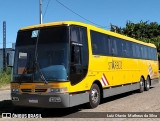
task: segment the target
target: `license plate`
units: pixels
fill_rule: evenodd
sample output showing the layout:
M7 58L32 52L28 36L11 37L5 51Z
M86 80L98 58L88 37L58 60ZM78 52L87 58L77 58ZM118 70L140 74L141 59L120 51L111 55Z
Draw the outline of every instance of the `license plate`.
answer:
M29 103L38 103L38 100L36 99L29 99Z

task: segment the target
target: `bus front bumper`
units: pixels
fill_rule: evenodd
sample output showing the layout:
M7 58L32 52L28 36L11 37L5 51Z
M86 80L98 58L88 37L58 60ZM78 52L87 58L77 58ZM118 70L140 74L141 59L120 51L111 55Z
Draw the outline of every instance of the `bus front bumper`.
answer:
M13 104L17 106L33 107L48 108L63 108L70 107L85 103L89 101L89 93L84 93L73 95L68 94L70 93L58 94L53 94L55 95L51 94L23 94L15 93L11 93L12 101Z
M12 93L11 95L12 99L12 103L17 106L22 106L35 107L50 108L60 108L69 107L69 94L61 94L55 95L45 94L41 95L43 94L16 94Z

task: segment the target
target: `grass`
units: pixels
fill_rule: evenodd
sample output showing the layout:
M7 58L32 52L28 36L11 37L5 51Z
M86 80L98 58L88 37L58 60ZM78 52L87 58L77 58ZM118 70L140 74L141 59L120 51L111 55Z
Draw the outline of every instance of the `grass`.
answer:
M10 83L11 79L11 68L7 68L6 71L0 71L0 89L3 85L4 86Z

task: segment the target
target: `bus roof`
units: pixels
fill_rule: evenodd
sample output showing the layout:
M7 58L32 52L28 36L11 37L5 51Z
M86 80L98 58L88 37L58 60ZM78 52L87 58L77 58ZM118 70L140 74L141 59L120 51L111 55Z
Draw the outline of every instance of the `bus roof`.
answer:
M137 43L145 45L156 48L156 46L154 44L150 43L143 42L130 37L128 37L124 35L119 34L114 32L112 32L108 30L103 29L89 24L81 23L83 22L68 21L63 21L61 22L55 22L40 24L26 27L19 29L21 30L25 30L37 28L49 27L50 26L65 25L74 25L83 26L91 29L92 30L106 34L112 36L123 39Z

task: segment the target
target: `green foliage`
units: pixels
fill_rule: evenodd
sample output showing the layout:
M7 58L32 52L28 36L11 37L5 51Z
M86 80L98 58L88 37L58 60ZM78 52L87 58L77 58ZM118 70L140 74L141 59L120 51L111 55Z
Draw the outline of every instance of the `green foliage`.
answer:
M146 42L152 43L156 45L157 47L157 49L160 53L160 25L156 22L150 22L150 24L147 20L146 22L141 21L138 23L134 23L130 21L129 20L126 24L126 25L127 26L122 28L111 24L111 31L117 32L118 33L123 34L130 37Z
M7 68L6 71L1 71L0 74L0 87L4 86L5 85L10 83L11 79L11 68Z

